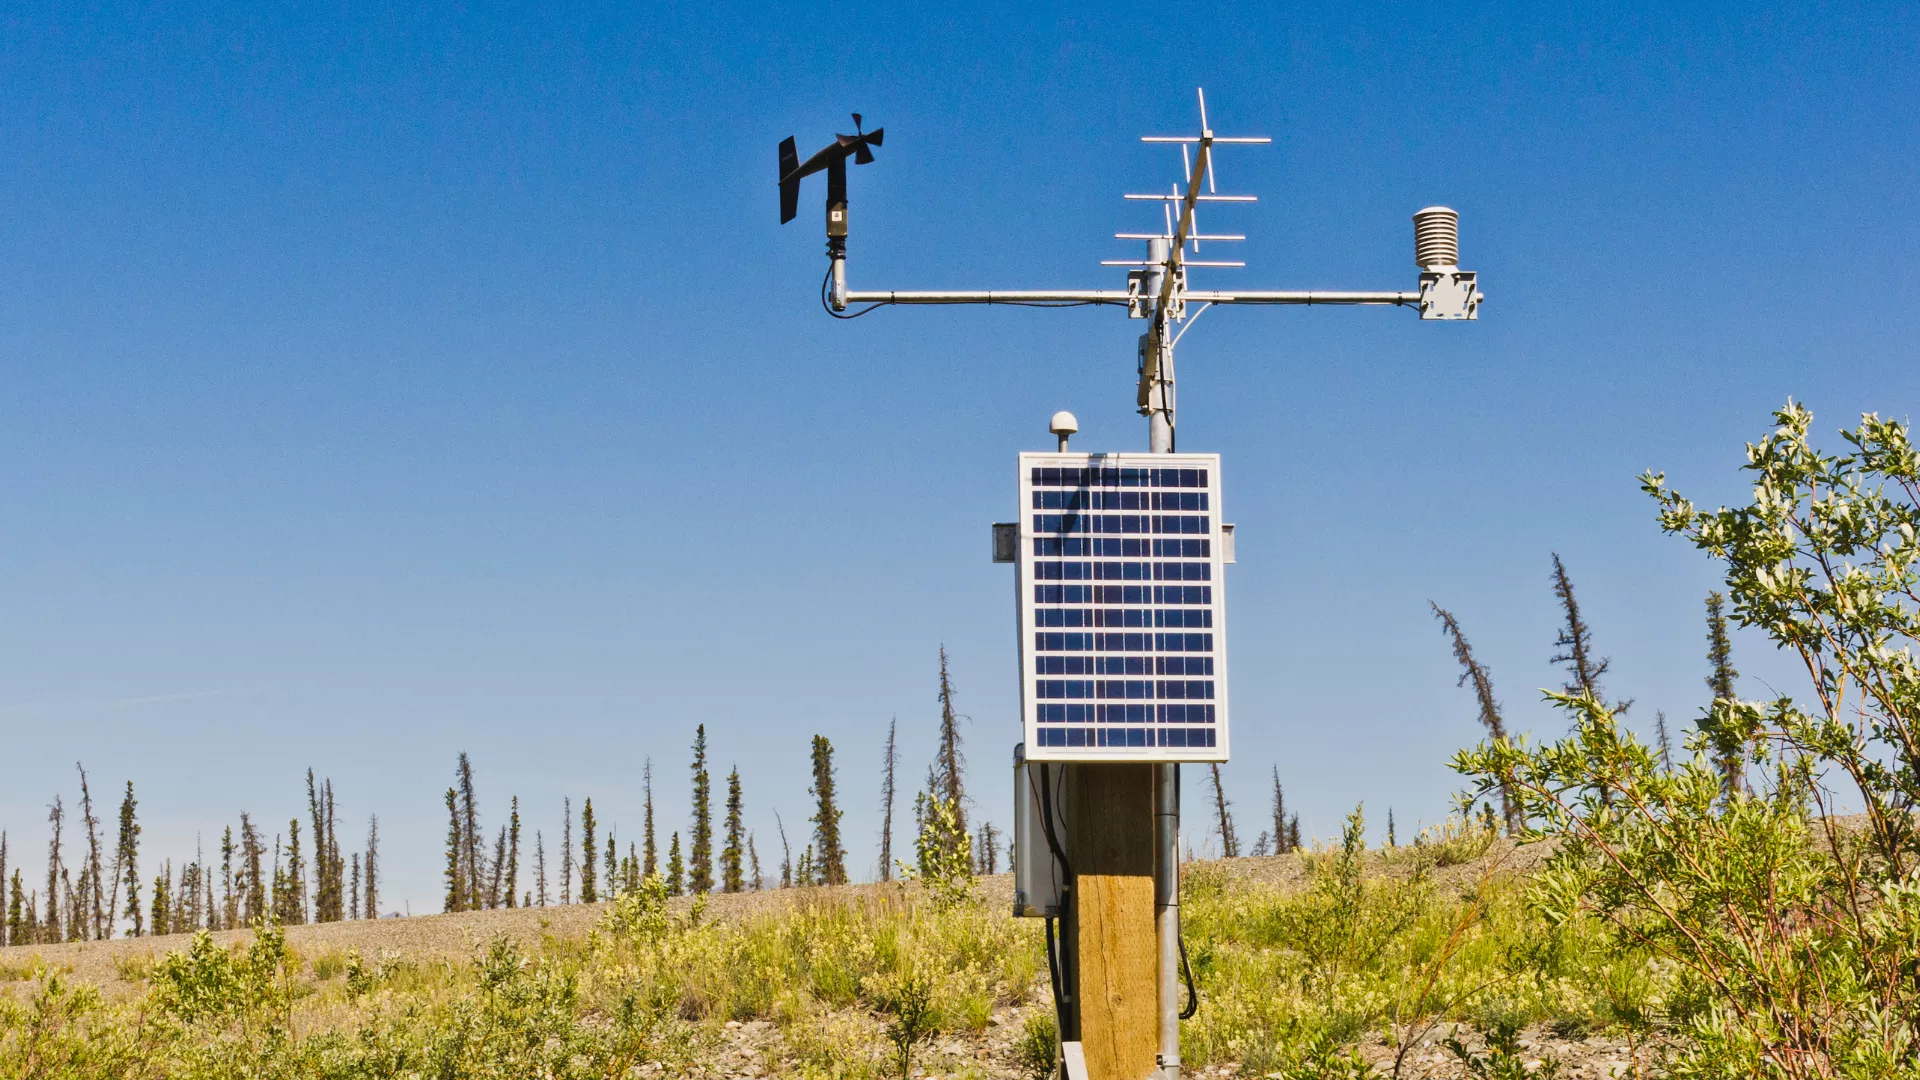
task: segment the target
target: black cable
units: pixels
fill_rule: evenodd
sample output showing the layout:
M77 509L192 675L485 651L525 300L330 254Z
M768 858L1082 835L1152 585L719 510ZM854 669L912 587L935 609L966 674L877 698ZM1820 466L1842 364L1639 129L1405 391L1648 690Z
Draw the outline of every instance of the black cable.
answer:
M1180 1020L1190 1019L1197 1012L1198 1002L1197 990L1189 962L1183 934L1177 934L1177 941L1180 955L1182 971L1188 993L1188 1003L1179 1015ZM1180 799L1182 784L1182 773L1177 764L1173 769L1176 806L1180 805ZM1174 881L1176 913L1178 909L1179 877L1179 866L1178 853L1176 850L1174 867L1175 883Z
M1048 766L1042 761L1039 768L1039 783L1043 814L1043 834L1053 855L1060 865L1062 880L1069 883L1073 880L1069 862L1054 833L1053 824L1054 817L1052 808L1051 785L1048 774Z
M1191 1019L1197 1011L1198 997L1184 942L1184 936L1180 935L1178 939L1181 965L1188 992L1188 1003L1179 1015L1179 1019L1184 1020Z
M1065 1017L1063 1000L1062 979L1057 949L1055 918L1050 915L1043 920L1050 977L1050 984L1056 1017Z
M842 313L834 310L830 303L828 290L832 277L832 264L823 278L821 289L821 301L823 308L829 314L838 319L854 319L869 313L886 304L885 301L875 303L868 307L851 314Z

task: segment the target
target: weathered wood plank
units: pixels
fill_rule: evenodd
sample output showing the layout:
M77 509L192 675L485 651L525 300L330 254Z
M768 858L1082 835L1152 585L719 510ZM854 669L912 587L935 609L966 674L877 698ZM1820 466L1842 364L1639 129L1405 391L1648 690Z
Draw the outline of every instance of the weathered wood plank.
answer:
M1090 1080L1144 1080L1155 1070L1157 1045L1157 954L1155 933L1153 875L1152 765L1140 764L1085 764L1074 766L1068 786L1068 853L1076 879L1074 894L1079 1028Z

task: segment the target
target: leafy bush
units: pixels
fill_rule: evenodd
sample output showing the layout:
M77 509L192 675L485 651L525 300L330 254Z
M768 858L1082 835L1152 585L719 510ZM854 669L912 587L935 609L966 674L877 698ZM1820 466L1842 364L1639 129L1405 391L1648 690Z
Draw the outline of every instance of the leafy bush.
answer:
M1561 926L1591 915L1607 922L1621 953L1639 952L1677 973L1664 1015L1683 1038L1671 1066L1674 1076L1884 1077L1920 1075L1920 849L1913 812L1920 803L1920 667L1912 650L1920 633L1920 466L1905 426L1869 415L1844 436L1852 452L1825 456L1810 444L1811 413L1791 403L1775 414L1777 428L1747 449L1754 498L1748 506L1703 512L1649 473L1642 485L1659 502L1661 525L1723 563L1736 619L1800 658L1811 687L1810 708L1785 695L1768 702L1717 699L1686 743L1693 756L1666 769L1591 696L1548 695L1575 720L1568 738L1536 747L1519 740L1486 744L1455 761L1485 796L1504 785L1522 803L1528 840L1560 840L1536 891L1541 912ZM1728 776L1716 762L1751 757L1757 766L1750 777ZM1848 804L1865 810L1863 828L1848 829L1836 812Z

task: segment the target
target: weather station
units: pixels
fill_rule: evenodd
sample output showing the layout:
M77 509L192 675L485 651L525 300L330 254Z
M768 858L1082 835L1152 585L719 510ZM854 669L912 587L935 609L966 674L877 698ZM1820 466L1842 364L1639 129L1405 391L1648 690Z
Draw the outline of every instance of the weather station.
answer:
M1196 211L1256 202L1255 195L1219 193L1213 153L1217 146L1268 144L1269 137L1220 137L1210 128L1202 90L1197 135L1143 137L1142 142L1180 148L1184 179L1164 192L1125 194L1126 201L1159 206L1155 231L1115 233L1115 239L1145 242L1143 258L1101 261L1126 272L1125 289L852 290L847 284L847 164L871 164L885 132L856 126L801 163L793 137L779 147L781 222L795 219L802 178L825 171L828 269L820 285L823 308L844 320L896 305L1114 306L1147 323L1136 348L1136 407L1148 422L1148 452L1072 453L1067 444L1079 425L1069 412L1052 417L1055 450L1017 454L1018 519L993 526L993 559L1015 565L1023 741L1015 748L1015 916L1044 918L1063 1075L1071 1080L1178 1080L1181 1021L1199 1007L1179 930L1180 762L1226 762L1229 748L1225 573L1234 560L1233 526L1224 522L1220 455L1177 451L1174 349L1194 321L1214 306L1390 306L1414 310L1422 320L1474 321L1482 301L1475 273L1458 266L1458 214L1441 205L1414 213L1415 289L1389 291L1197 289L1189 285L1189 270L1243 268L1244 262L1199 258L1204 244L1243 242L1244 234L1203 232Z

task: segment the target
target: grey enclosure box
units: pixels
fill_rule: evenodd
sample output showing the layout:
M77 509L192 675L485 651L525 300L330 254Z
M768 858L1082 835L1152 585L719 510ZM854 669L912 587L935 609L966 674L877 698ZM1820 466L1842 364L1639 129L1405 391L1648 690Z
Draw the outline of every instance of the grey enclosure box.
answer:
M992 560L996 563L1013 563L1018 561L1018 523L994 523L992 527Z
M1024 744L1017 744L1014 753L1015 788L1014 917L1040 917L1059 916L1064 881L1059 861L1055 858L1043 826L1044 812L1041 783L1050 784L1054 840L1064 847L1066 840L1064 812L1064 765L1026 761Z

